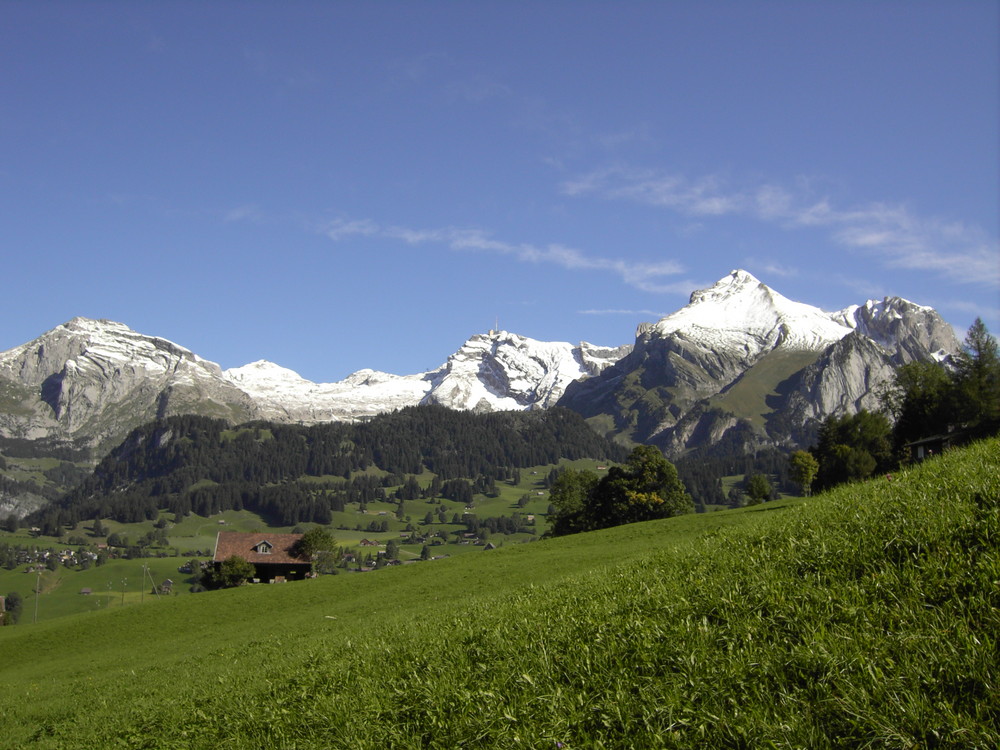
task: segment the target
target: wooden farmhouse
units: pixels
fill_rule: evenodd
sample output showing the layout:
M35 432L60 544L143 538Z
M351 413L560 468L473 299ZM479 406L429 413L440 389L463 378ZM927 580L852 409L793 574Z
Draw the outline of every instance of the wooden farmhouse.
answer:
M303 534L262 532L253 533L218 531L213 563L217 571L223 562L232 557L241 557L255 567L255 582L275 582L304 579L311 571L311 560L296 556L295 544L302 538Z
M959 431L951 431L947 433L927 437L904 445L910 452L911 461L917 462L943 453L953 447L962 443L966 440L966 433Z

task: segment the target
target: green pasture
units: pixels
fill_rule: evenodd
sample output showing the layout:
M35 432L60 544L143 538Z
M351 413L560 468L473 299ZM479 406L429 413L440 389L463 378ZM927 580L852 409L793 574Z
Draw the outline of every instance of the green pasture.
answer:
M454 532L466 530L464 525L450 523L455 514L464 518L466 504L443 499L405 501L403 521L396 518L397 505L392 502L371 502L363 514L357 504L348 505L343 512L334 512L329 529L339 547L353 550L364 558L367 554L376 555L378 549L361 547L360 540L369 539L384 545L392 539L399 545L399 560L419 560L424 543L406 544L403 530L409 525L430 537L442 530L449 536L443 545L428 538L431 556L464 557L485 552L484 546L456 540ZM271 527L256 512L228 510L207 518L191 514L176 524L173 514L162 512L159 519L126 524L107 519L101 520L108 533L123 534L133 543L152 530L158 520L167 522L168 548L151 548L151 554L166 556L145 558L150 567L175 581L174 595L187 594L197 579L175 573L176 569L192 556L203 560L210 558L214 550L217 533L224 530L254 532L270 529L278 533L291 532L293 527ZM472 514L482 519L518 512L535 517L534 534L495 535L488 540L498 547L536 541L546 532L549 494L544 486L546 477L556 465L550 464L521 470L519 484L501 480L496 483L498 497L474 496ZM45 573L61 582L42 595L37 617L40 621L99 608L107 598L107 582L96 581L99 570L79 571L60 567L55 573ZM91 546L104 542L106 537L92 534L93 521L86 521L67 529L62 537L31 537L25 528L14 534L0 531L0 541L12 544L53 549L73 548L66 542L69 537L85 538ZM34 615L34 584L24 572L28 566L23 565L12 571L0 570L0 593L19 591ZM559 462L561 466L603 474L608 463L589 459ZM114 560L108 565L128 565L133 569L132 580L138 580L136 570L141 570L142 560ZM428 487L435 475L426 471L416 477L421 486ZM384 532L367 530L372 521L385 521L389 528ZM116 591L123 575L115 574L110 576ZM446 523L438 523L438 508L444 508ZM526 494L530 499L523 508L518 508L518 501ZM78 593L84 588L92 589L91 599ZM435 519L430 525L423 522L428 511ZM743 478L738 476L724 479L730 484ZM398 487L387 487L386 491L390 496ZM135 602L143 600L136 589ZM127 591L125 603L133 600Z
M993 440L934 459L907 472L814 497L639 524L379 571L168 598L145 606L119 606L0 629L1 694L4 748L555 748L992 748L1000 746L1000 692L996 683L1000 605L1000 442Z
M817 353L809 351L794 351L776 350L764 356L722 393L709 399L712 404L740 418L749 419L758 429L763 429L766 415L774 411L767 403L767 397L777 395L775 389L779 384L817 359Z
M188 592L191 577L177 571L187 558L148 558L132 560L110 560L106 564L79 571L60 567L53 571L45 570L39 575L27 572L24 565L13 571L0 570L0 592L6 593L17 591L24 599L21 623L41 622L51 619L93 611L164 601L166 596L152 594L153 583L159 584L169 578L174 582L174 596ZM40 584L41 595L35 597L35 587Z
M66 529L61 537L31 536L25 528L15 533L0 532L0 541L10 544L51 549L75 548L67 542L70 537L84 538L90 546L104 543L108 535L115 533L126 536L132 544L152 530L158 521L165 521L169 545L165 548L150 548L152 554L166 556L145 558L149 565L175 581L175 595L187 594L195 579L170 574L190 556L205 559L213 554L217 533L224 530L253 532L269 529L279 533L290 532L294 527L271 527L256 512L229 510L206 518L192 514L177 522L172 513L161 513L160 518L128 524L102 518L107 534L98 536L93 533L93 520L88 520ZM428 543L434 556L465 556L483 552L484 547L455 541L454 532L465 530L465 525L450 523L454 516L464 517L466 504L443 499L425 500L405 501L403 521L396 518L397 505L393 502L371 502L363 514L357 504L350 504L341 512L334 512L329 528L338 546L374 556L377 548L360 548L362 538L377 541L384 546L390 539L399 543L401 560L417 560L424 544L406 544L402 536L408 525L429 536L443 530L449 537L445 544ZM497 481L498 497L474 496L471 513L482 519L516 513L535 516L534 534L497 535L489 541L498 547L537 540L547 529L546 515L550 499L543 483L555 463L521 470L521 482ZM60 567L57 572L45 574L61 582L41 597L37 616L40 621L98 608L105 598L106 583L94 582L95 570L79 571ZM34 614L34 583L27 583L26 566L22 565L13 571L0 570L0 592L19 591ZM560 462L564 466L601 472L606 463L588 459ZM416 477L421 486L429 487L434 475L426 471ZM372 521L388 523L388 531L369 531L368 526ZM127 562L141 570L142 560L110 562L115 565ZM446 523L439 523L437 513L441 507L445 510ZM525 507L519 509L518 502L523 495L531 497ZM78 594L84 587L92 589L91 599ZM428 511L434 516L431 524L423 523ZM398 487L386 487L386 494L391 495ZM338 478L312 478L318 483ZM374 470L375 475L384 476L385 472ZM127 592L125 602L131 602Z

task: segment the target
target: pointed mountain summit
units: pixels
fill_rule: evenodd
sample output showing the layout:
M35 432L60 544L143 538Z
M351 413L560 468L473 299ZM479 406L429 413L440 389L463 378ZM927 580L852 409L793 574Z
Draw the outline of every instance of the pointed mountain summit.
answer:
M639 325L634 346L602 347L585 343L545 342L499 330L472 336L437 369L409 376L364 369L334 383L314 383L279 365L260 361L226 371L177 344L112 321L76 318L0 355L0 453L19 441L44 441L53 449L78 448L96 457L144 422L169 415L196 414L237 422L255 419L305 423L362 419L409 405L438 404L462 410L528 410L563 405L585 415L603 432L633 441L658 444L674 456L700 446L722 443L808 445L819 422L828 415L878 408L877 388L891 380L896 367L911 361L941 361L961 349L953 331L934 310L894 296L830 313L786 298L744 270L734 270L709 288L693 292L687 305L658 321Z
M940 361L961 348L950 326L933 310L893 296L831 313L785 298L745 271L735 270L709 288L692 293L689 304L656 322L639 325L633 351L599 376L572 384L558 403L581 413L607 434L659 446L675 457L695 448L724 444L731 450L752 449L761 445L809 445L825 416L879 409L878 389L892 380L896 367L911 361Z
M0 452L5 439L44 440L55 446L73 447L97 457L143 423L166 416L188 414L218 417L234 422L257 419L308 424L362 419L408 406L429 403L479 411L539 409L554 405L570 381L598 374L632 348L599 347L587 343L543 342L499 330L472 337L439 368L422 374L398 375L365 369L334 383L313 383L289 369L263 360L226 371L167 339L142 334L114 321L76 318L0 355Z
M492 331L488 334L472 336L441 368L425 375L432 386L422 403L436 403L454 408L487 411L532 409L553 406L571 382L598 374L630 351L630 347L598 347L585 342L575 345L564 342L543 342L504 331Z
M131 429L158 417L176 414L196 413L243 421L257 415L250 397L224 381L219 366L166 339L137 333L121 323L77 317L29 342L0 354L0 387L9 406L0 411L0 437L31 439L49 438L85 449L109 448Z
M850 328L833 320L829 314L815 307L790 300L768 287L746 271L734 270L711 287L691 294L689 305L655 323L650 329L660 336L678 335L716 351L724 350L750 357L779 347L791 350L820 350L850 333Z

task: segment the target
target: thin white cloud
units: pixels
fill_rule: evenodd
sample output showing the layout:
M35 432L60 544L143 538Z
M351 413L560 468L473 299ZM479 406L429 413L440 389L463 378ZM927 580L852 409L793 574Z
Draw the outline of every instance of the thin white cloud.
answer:
M245 221L259 221L261 218L261 214L257 206L253 205L244 205L226 211L223 216L223 221L227 223Z
M591 172L562 182L561 193L576 197L594 195L607 199L622 200L663 208L704 221L711 217L743 216L789 229L809 227L826 229L834 241L852 250L878 256L887 267L937 273L961 283L1000 286L1000 243L978 227L942 219L916 216L906 206L880 203L844 209L836 206L827 198L816 199L803 189L795 191L770 183L744 188L733 187L720 177L708 176L693 180L683 176L619 166Z
M686 282L665 283L663 279L683 273L683 266L673 261L665 261L657 263L637 263L621 259L590 256L577 249L554 243L542 246L525 243L512 243L492 238L487 232L477 229L449 227L433 229L417 229L392 225L384 226L367 219L356 220L336 219L323 226L322 233L335 242L352 237L375 237L400 241L413 245L440 245L459 252L486 252L509 256L521 262L554 265L571 271L605 271L617 275L628 285L646 292L688 294L692 287Z
M991 307L966 301L950 301L939 304L940 309L957 311L972 316L978 317L986 321L996 321L1000 320L1000 306Z
M771 260L765 260L751 257L744 260L743 267L749 269L753 270L756 275L758 271L770 277L793 278L799 276L799 270Z
M366 220L350 220L336 219L326 224L322 229L323 233L327 235L331 240L336 241L353 236L370 236L378 233L379 227L373 222Z
M836 274L831 277L827 277L826 281L835 283L851 290L851 294L858 299L880 299L886 296L888 292L883 285L874 282L867 278L853 277L842 274Z
M586 310L579 310L576 314L601 316L606 315L617 315L642 316L659 319L665 317L667 313L648 310L612 309L590 309Z

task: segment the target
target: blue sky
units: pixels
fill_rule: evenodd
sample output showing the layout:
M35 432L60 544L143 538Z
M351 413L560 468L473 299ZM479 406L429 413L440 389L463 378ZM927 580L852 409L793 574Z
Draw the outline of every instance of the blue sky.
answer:
M77 315L120 321L143 333L164 336L227 368L266 358L316 381L335 381L364 366L405 375L438 366L470 336L495 326L542 340L632 343L635 326L683 307L691 292L743 267L787 297L831 310L891 294L936 307L962 337L977 315L1000 332L998 3L994 2L297 2L4 2L0 2L0 241L4 272L0 350L16 346Z

